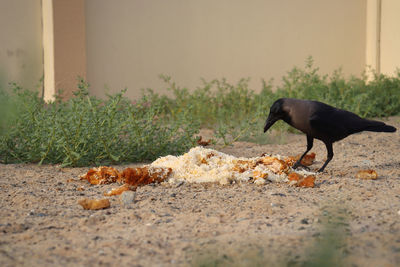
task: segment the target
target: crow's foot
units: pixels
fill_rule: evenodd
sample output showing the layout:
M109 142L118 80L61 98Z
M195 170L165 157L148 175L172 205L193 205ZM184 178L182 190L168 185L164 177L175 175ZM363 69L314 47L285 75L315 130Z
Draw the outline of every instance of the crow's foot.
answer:
M310 168L302 164L298 161L291 167L294 169L298 169L296 168L301 167L308 171L310 170Z

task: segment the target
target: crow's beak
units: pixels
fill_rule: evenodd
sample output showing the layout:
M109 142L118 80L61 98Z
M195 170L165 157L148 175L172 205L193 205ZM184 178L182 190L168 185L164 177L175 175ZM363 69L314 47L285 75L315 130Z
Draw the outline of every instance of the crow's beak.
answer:
M267 119L266 122L265 126L264 127L264 134L278 119L276 118L271 116L271 114L270 114Z

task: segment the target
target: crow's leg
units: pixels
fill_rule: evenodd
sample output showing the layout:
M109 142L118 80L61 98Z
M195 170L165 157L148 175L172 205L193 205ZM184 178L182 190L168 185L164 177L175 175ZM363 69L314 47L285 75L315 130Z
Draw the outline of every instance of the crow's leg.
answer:
M334 154L333 151L332 142L324 142L326 146L327 150L327 159L323 165L318 171L319 172L323 172L328 163L332 160Z
M304 167L302 168L310 169L302 164L301 163L301 162L305 155L312 149L313 145L313 140L314 140L312 136L307 135L307 149L302 155L299 159L293 166L292 168L295 169L299 167Z

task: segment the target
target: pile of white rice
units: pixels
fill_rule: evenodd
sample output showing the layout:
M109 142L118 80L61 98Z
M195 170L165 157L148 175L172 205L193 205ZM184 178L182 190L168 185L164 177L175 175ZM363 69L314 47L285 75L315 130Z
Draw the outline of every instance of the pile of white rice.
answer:
M218 182L221 184L226 184L238 181L253 181L257 184L264 184L267 180L281 182L288 181L287 173L277 171L270 166L258 163L262 161L263 157L246 158L240 157L239 158L211 149L198 146L193 148L188 152L180 156L168 156L162 157L150 164L150 167L172 168L172 171L167 182L173 183L180 182L194 182L198 183L209 182ZM278 159L285 159L278 155L273 156ZM295 171L299 173L310 173Z

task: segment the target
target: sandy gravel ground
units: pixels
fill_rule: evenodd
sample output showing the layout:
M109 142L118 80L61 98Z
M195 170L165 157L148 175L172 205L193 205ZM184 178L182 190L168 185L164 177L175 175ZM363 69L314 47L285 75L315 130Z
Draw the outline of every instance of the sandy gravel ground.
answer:
M199 266L208 264L212 266L299 266L312 260L327 259L337 266L400 266L400 131L391 134L377 133L363 133L352 136L334 145L335 156L324 173L317 177L315 188L296 188L283 183L270 183L260 186L247 183L226 185L208 184L151 185L138 188L134 202L129 206L123 206L118 196L110 197L111 208L95 211L84 210L76 202L84 197L101 198L104 192L113 186L91 186L82 181L66 182L71 178L76 179L90 168L61 168L57 166L40 166L28 164L0 165L0 266ZM304 135L289 135L285 145L257 145L243 142L223 149L225 153L247 157L258 156L265 152L284 155L295 155L304 151L306 142ZM319 169L326 156L325 146L316 140L313 151L318 155L312 169ZM368 168L375 169L380 177L376 180L361 180L355 178L356 171ZM400 129L400 118L390 118L390 124ZM128 166L116 166L120 171Z

